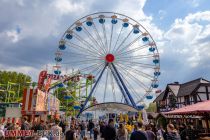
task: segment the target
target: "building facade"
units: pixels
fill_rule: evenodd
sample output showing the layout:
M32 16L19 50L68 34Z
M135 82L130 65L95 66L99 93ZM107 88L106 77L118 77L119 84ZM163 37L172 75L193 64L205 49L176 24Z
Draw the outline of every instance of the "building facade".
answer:
M167 85L164 91L160 93L154 101L157 105L157 112L167 112L173 110L189 105L204 101L210 99L210 81L207 80L202 78L200 78L181 84L177 82L172 83Z

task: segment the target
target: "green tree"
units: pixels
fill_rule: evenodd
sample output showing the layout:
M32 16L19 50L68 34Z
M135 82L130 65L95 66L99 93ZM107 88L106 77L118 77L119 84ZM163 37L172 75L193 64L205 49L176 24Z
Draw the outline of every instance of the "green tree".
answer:
M156 103L150 103L148 108L145 110L148 112L156 112L157 106L156 108Z
M6 98L9 94L10 93L13 98L12 102L17 101L21 101L23 93L24 87L28 86L30 86L26 84L30 82L31 82L31 77L22 73L18 73L14 71L0 71L0 101L2 102L6 101Z

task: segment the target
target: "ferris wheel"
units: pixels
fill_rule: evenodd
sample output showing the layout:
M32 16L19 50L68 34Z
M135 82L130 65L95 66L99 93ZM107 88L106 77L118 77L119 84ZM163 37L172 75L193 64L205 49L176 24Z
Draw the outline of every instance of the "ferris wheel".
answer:
M122 102L137 108L141 105L144 100L153 98L152 94L153 90L158 87L158 77L160 74L160 62L158 50L155 42L147 30L139 23L133 19L125 15L111 12L101 12L88 15L79 19L75 22L67 29L59 42L59 46L55 54L56 67L55 67L57 75L61 73L60 66L67 65L82 73L86 73L91 74L95 77L95 81L84 103L81 107L79 115L84 110L87 105L90 98L95 97L98 102Z

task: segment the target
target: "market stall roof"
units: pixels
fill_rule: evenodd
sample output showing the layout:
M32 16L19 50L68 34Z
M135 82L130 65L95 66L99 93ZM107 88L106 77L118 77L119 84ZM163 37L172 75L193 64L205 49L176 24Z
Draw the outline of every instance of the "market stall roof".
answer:
M86 108L83 112L86 111L101 111L116 112L127 112L129 111L134 112L138 112L138 110L129 105L122 103L111 102L107 102L105 103L100 103Z
M181 114L185 115L183 114L189 115L187 114L191 115L195 115L203 113L210 113L210 100L208 100L206 101L200 102L195 104L184 107L168 112L164 113L170 115L183 115Z

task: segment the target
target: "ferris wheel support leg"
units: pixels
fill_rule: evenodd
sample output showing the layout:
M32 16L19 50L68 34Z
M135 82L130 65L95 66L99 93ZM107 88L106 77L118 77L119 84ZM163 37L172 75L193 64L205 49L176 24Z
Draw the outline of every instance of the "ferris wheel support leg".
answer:
M113 75L115 80L116 80L118 86L124 97L126 103L129 104L130 104L130 103L127 97L125 92L122 87L119 81L119 80L116 75L112 68L110 68L111 71Z
M91 97L94 91L102 76L108 64L106 64L100 74L96 82L90 92L90 93L86 99L78 114L77 117L78 118L84 109L87 103Z
M130 93L122 79L117 69L113 63L111 64L113 68L117 75L117 76L119 79L125 91L125 92L129 98L133 107L136 108L137 108L136 104L133 99Z

